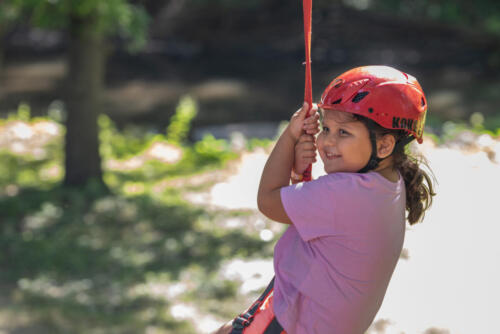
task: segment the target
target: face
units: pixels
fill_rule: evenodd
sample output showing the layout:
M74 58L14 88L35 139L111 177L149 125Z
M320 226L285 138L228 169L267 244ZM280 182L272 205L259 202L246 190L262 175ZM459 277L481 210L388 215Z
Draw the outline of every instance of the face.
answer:
M340 172L356 172L364 167L368 162L372 151L369 136L369 132L365 125L359 121L353 119L351 114L343 112L331 110L322 110L323 119L322 122L322 130L317 139L317 145L320 156L324 164L325 172L329 173Z

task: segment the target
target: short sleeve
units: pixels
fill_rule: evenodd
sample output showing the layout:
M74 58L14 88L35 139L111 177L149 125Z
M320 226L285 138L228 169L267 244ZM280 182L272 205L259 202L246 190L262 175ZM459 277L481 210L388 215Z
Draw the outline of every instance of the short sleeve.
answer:
M327 176L323 176L313 181L300 183L286 187L280 188L281 200L284 208L288 216L304 241L309 241L315 238L334 235L336 230L335 211L336 211L335 204L335 185L332 184L332 180Z

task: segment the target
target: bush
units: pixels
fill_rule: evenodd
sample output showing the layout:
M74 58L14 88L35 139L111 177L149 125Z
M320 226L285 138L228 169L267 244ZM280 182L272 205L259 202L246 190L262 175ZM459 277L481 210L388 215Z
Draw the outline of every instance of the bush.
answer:
M185 140L189 131L191 126L191 122L197 114L197 106L195 101L189 96L184 96L180 101L175 113L170 120L170 124L167 129L167 141L178 145L182 144Z

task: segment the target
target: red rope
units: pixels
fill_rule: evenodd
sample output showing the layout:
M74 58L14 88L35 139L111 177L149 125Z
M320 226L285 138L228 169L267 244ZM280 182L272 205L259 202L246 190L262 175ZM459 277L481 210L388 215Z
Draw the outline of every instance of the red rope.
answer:
M310 108L307 116L309 116L309 112L312 107L312 90L311 67L311 39L312 31L311 33L312 11L312 0L303 0L304 31L305 45L305 63L306 67L305 76L305 86L304 101L308 103L309 107ZM309 181L313 178L311 174L312 166L310 164L306 170L303 174L303 181Z
M311 32L312 10L312 0L303 0L304 29L305 47L305 61L306 67L305 86L305 90L304 101L308 102L310 109L312 105L312 92L311 69L311 58L310 54L311 48Z

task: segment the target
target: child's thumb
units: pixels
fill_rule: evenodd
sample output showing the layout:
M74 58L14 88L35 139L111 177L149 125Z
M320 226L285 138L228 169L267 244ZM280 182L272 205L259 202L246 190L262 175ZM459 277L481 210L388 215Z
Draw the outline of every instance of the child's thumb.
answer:
M307 115L310 108L308 103L304 101L302 108L299 114L299 115L301 119L305 119Z

